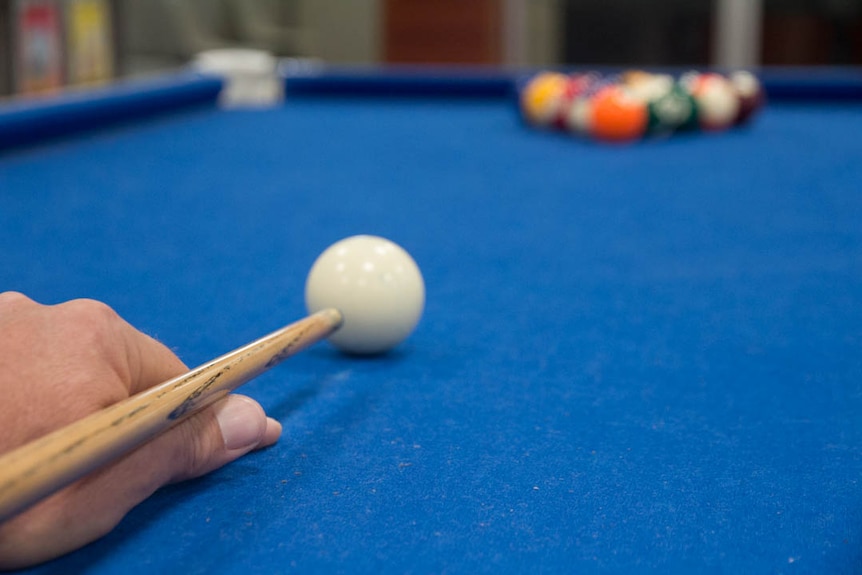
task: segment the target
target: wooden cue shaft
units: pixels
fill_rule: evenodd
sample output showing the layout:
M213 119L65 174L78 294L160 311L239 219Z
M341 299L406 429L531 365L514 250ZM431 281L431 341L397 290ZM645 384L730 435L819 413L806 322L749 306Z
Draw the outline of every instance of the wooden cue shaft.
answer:
M221 398L233 390L289 357L327 336L340 326L342 319L340 312L330 308L314 314L222 356L186 373L104 409L10 452L0 457L0 522L10 518L45 497L137 447Z

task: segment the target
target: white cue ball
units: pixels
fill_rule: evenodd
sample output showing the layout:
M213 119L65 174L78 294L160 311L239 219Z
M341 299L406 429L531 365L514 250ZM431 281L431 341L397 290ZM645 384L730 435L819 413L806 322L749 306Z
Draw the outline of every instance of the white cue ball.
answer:
M312 313L328 308L337 308L343 314L343 324L327 340L339 350L352 354L379 354L394 348L408 337L416 327L424 309L425 289L421 272L412 257L398 245L379 236L359 235L344 239L327 248L314 263L306 280L305 295L307 310Z

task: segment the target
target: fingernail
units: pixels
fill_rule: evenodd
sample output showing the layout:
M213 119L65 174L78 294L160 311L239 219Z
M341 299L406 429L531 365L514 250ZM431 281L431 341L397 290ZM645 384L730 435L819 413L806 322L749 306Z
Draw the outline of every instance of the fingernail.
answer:
M244 396L230 396L216 408L216 417L227 450L235 450L253 448L258 444L263 436L266 425L265 415L261 407L254 401Z

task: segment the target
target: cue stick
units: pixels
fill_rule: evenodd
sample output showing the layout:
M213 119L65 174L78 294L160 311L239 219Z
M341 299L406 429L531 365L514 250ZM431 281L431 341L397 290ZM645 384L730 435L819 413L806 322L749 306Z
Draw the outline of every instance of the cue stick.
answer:
M287 358L326 337L341 325L342 314L334 309L327 309L307 317L176 377L115 404L0 456L0 524L38 501L130 451L225 396L230 392Z

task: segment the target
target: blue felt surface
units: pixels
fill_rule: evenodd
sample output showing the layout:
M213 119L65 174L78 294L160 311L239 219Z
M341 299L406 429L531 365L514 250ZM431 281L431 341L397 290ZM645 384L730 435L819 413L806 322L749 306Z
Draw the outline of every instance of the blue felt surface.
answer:
M198 481L165 489L132 513L111 536L32 573L396 573L551 572L628 573L858 573L862 564L862 295L862 106L772 105L751 128L719 135L695 135L618 149L525 130L504 101L306 100L265 113L203 110L9 153L0 159L0 288L20 290L45 303L83 296L106 300L131 322L168 343L189 365L202 362L303 315L301 286L313 260L330 242L355 233L378 233L399 242L413 254L427 276L428 308L416 335L396 353L378 360L349 360L320 345L244 387L285 425L281 442Z

